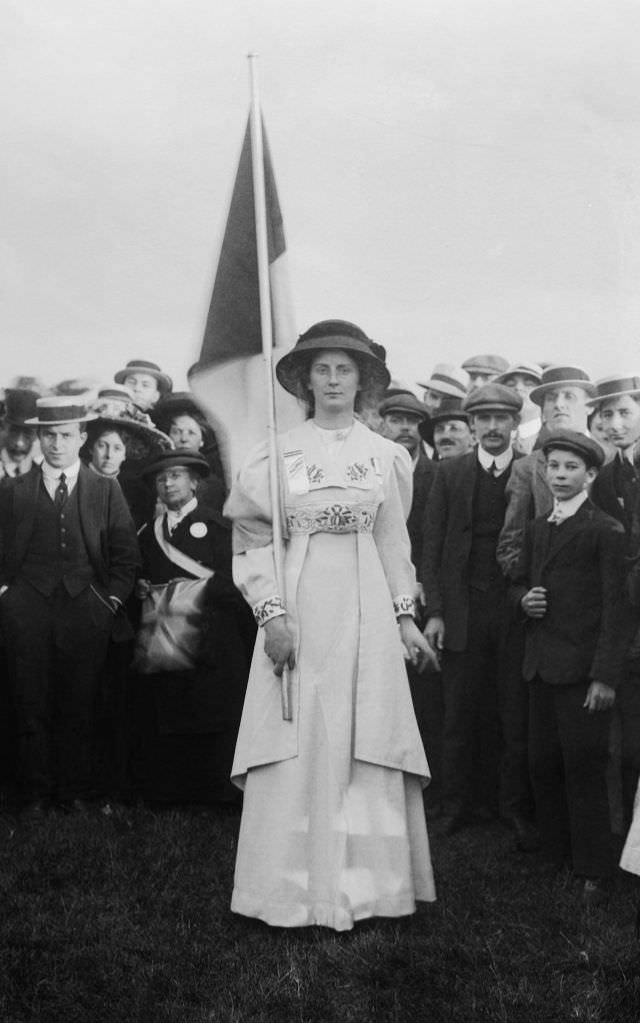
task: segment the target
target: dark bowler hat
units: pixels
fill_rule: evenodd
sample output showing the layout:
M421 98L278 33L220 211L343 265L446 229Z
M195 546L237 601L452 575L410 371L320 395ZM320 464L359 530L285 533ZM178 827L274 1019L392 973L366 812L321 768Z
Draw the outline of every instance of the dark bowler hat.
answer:
M462 364L462 368L469 373L497 374L504 373L508 368L509 364L507 360L499 355L491 354L476 355L465 360Z
M443 399L438 409L433 411L427 419L419 425L419 431L422 438L432 447L434 443L434 428L437 423L454 419L469 423L469 415L463 410L463 398L454 396L442 398Z
M210 474L210 468L206 459L197 451L184 449L164 452L142 470L143 476L151 476L166 469L181 467L195 470L202 478Z
M573 366L548 366L542 373L541 383L531 391L529 396L531 401L542 407L547 391L570 386L577 386L582 387L590 398L595 394L595 388L587 374L583 369Z
M172 390L173 384L171 377L164 373L157 364L141 359L133 359L126 364L125 368L115 373L114 377L114 381L119 384L123 384L127 376L133 373L145 373L153 377L157 380L158 388L161 393L167 393Z
M421 421L428 417L428 412L425 407L411 391L405 390L397 390L395 394L385 396L378 407L378 412L382 416L392 412L398 412L412 415Z
M504 411L516 416L521 412L523 402L519 394L513 389L502 384L490 382L475 390L464 399L463 410L472 415L478 412L489 411Z
M74 396L53 395L40 398L36 400L36 416L25 420L25 425L38 426L64 425L76 422L83 423L97 418L96 413L92 411L80 395Z
M605 456L603 449L597 441L590 437L569 429L558 429L549 433L541 447L545 455L554 449L570 451L580 456L589 467L599 468L603 465Z
M616 375L602 378L595 382L595 396L590 399L587 404L596 408L606 401L624 396L640 396L640 376L635 375L623 376Z
M325 320L315 324L299 337L294 348L280 359L276 367L276 375L281 385L292 394L299 396L298 388L301 372L308 368L314 355L323 350L344 350L359 364L367 367L379 388L386 388L390 382L390 374L383 362L374 353L371 346L371 339L355 324L341 320Z
M37 392L29 389L17 388L9 388L5 390L4 403L5 407L4 422L6 426L21 427L25 425L29 419L35 417L37 412L37 400L41 395Z

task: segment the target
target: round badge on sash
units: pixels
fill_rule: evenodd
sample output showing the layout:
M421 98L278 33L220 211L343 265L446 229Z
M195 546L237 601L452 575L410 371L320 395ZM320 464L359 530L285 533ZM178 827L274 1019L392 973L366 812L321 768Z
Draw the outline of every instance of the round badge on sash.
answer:
M200 521L191 524L189 531L191 536L197 539L200 539L206 536L208 531L205 523Z

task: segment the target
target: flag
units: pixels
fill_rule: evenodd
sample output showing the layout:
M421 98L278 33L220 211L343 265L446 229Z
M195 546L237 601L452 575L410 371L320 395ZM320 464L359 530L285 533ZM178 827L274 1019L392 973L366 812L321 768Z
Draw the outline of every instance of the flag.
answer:
M267 392L262 348L250 120L246 129L219 258L199 361L189 371L189 381L195 396L202 405L216 433L222 457L230 480L234 478L248 451L267 436ZM269 272L274 353L274 362L294 344L295 336L286 269L286 246L281 213L265 129L261 121L262 131ZM278 429L285 429L300 421L302 414L297 402L276 383L276 409Z

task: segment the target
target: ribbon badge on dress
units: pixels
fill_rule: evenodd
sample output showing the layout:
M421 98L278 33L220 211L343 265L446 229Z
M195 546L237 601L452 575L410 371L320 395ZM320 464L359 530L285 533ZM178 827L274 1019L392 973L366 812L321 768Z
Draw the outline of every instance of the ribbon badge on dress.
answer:
M297 449L283 453L283 459L290 493L299 495L309 493L309 483L306 466L302 449Z

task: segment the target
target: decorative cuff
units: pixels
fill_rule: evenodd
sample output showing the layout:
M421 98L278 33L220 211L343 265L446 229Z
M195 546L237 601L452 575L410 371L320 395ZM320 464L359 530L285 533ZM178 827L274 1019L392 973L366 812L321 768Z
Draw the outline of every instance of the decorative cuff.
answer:
M272 596L254 605L252 609L257 626L262 626L268 621L275 617L286 614L286 609L280 596Z
M395 597L393 601L393 607L396 618L405 615L415 616L416 607L416 603L413 597L405 594Z

